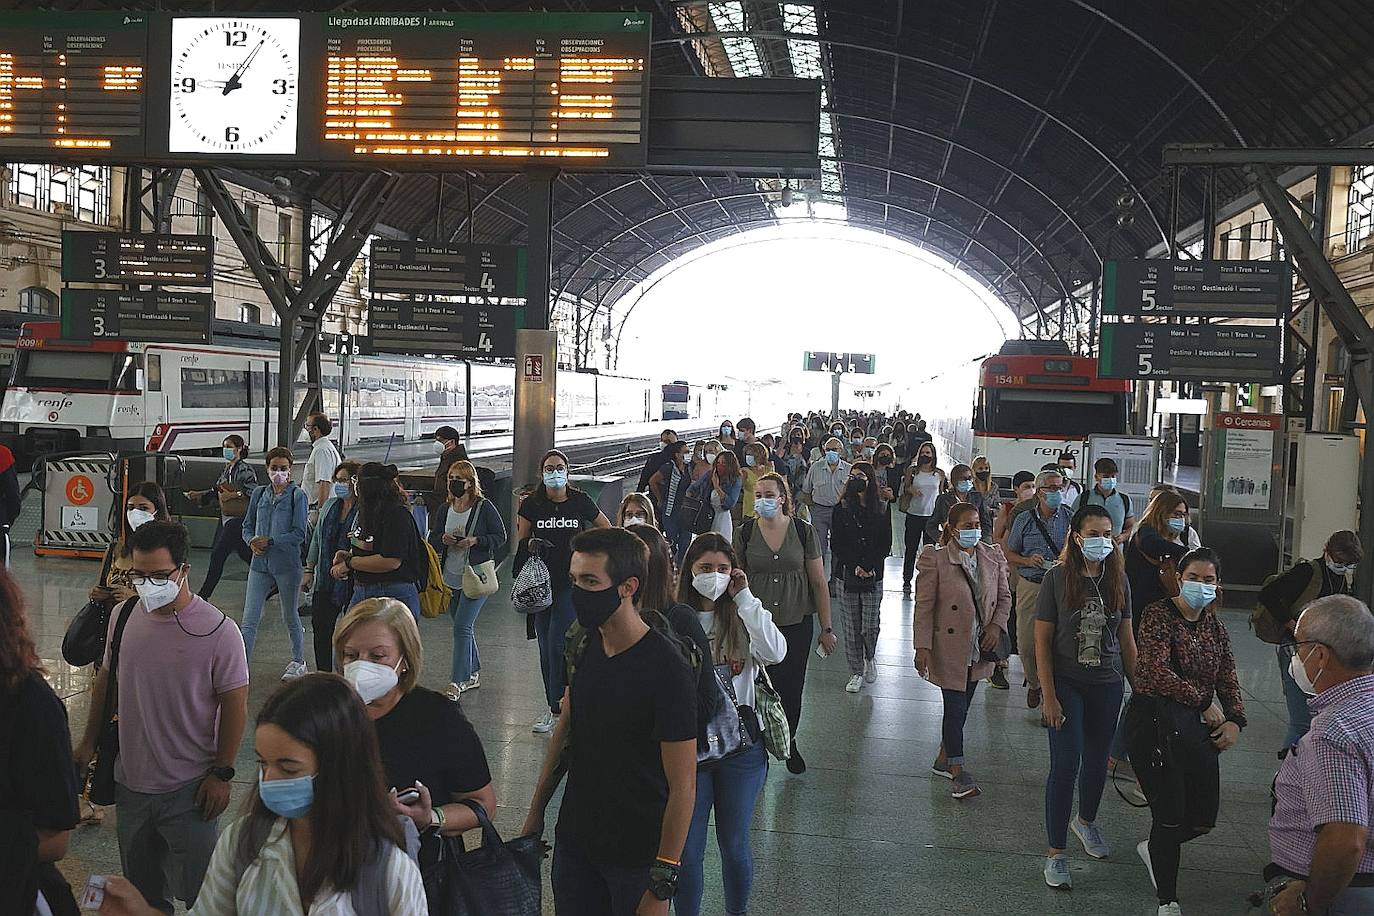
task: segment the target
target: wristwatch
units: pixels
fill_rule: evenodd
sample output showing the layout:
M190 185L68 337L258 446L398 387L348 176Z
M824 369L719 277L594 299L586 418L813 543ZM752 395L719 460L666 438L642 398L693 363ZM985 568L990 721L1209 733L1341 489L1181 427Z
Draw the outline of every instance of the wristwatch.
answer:
M432 806L431 819L429 828L441 832L446 824L446 815L442 807L438 805Z
M831 634L835 633L832 627L825 627L822 631L822 635Z
M671 900L677 894L679 877L679 866L658 860L650 868L650 881L648 890L657 899L663 901Z
M213 766L208 769L207 774L223 782L228 783L232 781L236 773L235 768L231 766Z

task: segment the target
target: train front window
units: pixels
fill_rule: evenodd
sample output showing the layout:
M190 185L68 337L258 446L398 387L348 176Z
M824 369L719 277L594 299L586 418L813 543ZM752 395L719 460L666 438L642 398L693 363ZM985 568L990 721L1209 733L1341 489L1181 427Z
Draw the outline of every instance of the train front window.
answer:
M981 418L987 423L986 431L995 433L1076 438L1095 433L1124 433L1125 411L1124 395L1108 392L1064 391L1028 391L1001 389L986 391Z
M43 349L17 351L14 386L41 389L94 389L104 391L134 392L138 390L140 359L136 354Z

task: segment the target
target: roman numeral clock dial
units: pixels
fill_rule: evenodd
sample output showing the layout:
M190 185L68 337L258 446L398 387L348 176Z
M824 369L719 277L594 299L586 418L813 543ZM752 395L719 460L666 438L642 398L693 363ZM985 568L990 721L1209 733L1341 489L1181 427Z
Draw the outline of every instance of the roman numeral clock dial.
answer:
M187 17L172 21L169 148L172 153L296 154L300 56L300 22L293 18Z

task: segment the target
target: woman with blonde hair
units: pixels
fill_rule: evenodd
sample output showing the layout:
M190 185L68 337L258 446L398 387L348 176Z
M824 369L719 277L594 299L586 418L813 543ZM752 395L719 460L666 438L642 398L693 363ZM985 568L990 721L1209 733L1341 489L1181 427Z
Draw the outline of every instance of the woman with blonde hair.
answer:
M461 800L476 800L490 814L496 810L496 797L481 741L459 705L442 694L417 685L424 658L417 625L407 606L396 598L367 598L351 608L335 627L334 648L344 676L361 697L375 728L393 812L411 818L421 835L420 862L423 867L436 860L439 852L438 836L455 836L479 826L476 813ZM415 794L413 801L402 797L411 789Z
M466 572L470 567L483 586L488 586L484 578L496 576L494 565L486 565L507 541L507 531L494 503L484 497L475 467L465 459L452 461L447 472L447 505L430 514L429 542L438 553L444 581L452 590L449 612L453 622L454 639L450 682L445 694L455 702L463 691L479 688L480 661L475 635L475 622L489 594L468 595L465 588Z
M621 527L631 527L637 525L647 525L658 529L658 522L652 500L644 494L639 492L628 493L622 500L617 515L616 526Z

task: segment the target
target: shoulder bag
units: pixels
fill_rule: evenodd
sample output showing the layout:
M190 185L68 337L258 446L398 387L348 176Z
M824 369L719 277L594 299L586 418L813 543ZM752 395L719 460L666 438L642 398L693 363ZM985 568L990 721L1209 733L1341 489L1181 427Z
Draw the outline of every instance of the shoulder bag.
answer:
M216 491L221 515L226 518L243 518L246 514L250 498L241 491L228 491L217 489Z
M431 916L538 916L541 912L541 864L546 848L541 838L534 835L503 841L482 805L474 799L462 799L461 803L474 810L481 828L482 845L465 851L461 836L438 837L439 851L437 860L421 869Z
M1164 597L1168 598L1179 597L1180 589L1176 560L1170 556L1158 560L1151 557L1142 550L1139 544L1139 534L1131 538L1132 545L1139 554L1146 562L1155 567L1160 588Z
M531 554L514 578L511 591L511 604L514 609L524 614L534 614L552 605L553 600L550 571L544 561L539 557Z
M500 588L494 561L489 559L475 566L468 564L464 569L462 585L462 594L471 599L485 597L495 593ZM470 536L485 499L479 498L474 504L466 528L464 537Z
M744 713L738 703L733 686L733 681L730 664L713 665L714 678L719 700L715 714L705 722L704 742L699 745L697 759L699 767L715 763L751 749L757 740L748 727L747 719L752 713Z
M115 603L114 599L90 599L77 613L68 625L61 644L63 659L73 666L82 667L95 663L103 656L108 631L109 615ZM112 555L115 548L111 546L105 553L98 582L103 586L106 582L112 561Z
M691 487L683 494L679 511L684 525L692 534L703 534L712 530L715 512L710 499L711 488L708 486L699 493L696 487Z
M756 662L757 672L754 686L756 694L755 707L766 750L775 758L783 761L787 760L791 752L791 735L790 726L780 696L775 689L767 672L767 667Z
M87 796L93 805L112 805L115 801L115 786L114 769L119 749L117 690L118 663L123 633L138 598L127 599L120 609L110 647L110 660L101 729L97 741L95 755L90 765L88 776L89 782Z

